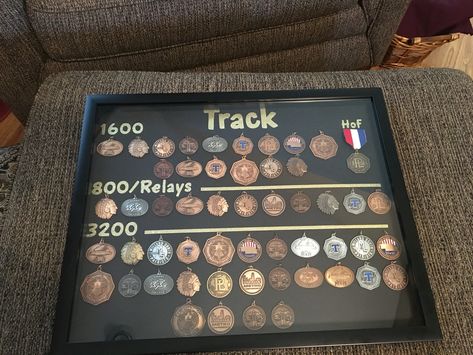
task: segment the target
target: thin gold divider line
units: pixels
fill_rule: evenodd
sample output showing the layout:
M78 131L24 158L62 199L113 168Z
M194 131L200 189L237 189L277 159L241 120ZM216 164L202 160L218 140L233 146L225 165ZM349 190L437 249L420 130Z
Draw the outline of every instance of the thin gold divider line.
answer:
M300 230L324 230L347 229L387 229L389 228L388 224L367 224L363 225L316 225L294 226L260 226L256 227L252 226L242 227L233 227L211 228L180 229L145 230L144 233L146 235L178 234L180 233L185 234L199 233L234 232L245 232L252 231L250 232L265 231L277 231Z
M362 183L358 184L310 184L288 185L275 185L253 186L232 186L210 187L203 186L199 189L203 192L218 191L239 191L262 190L272 190L295 189L305 189L318 188L322 189L339 188L380 188L382 184L376 183Z

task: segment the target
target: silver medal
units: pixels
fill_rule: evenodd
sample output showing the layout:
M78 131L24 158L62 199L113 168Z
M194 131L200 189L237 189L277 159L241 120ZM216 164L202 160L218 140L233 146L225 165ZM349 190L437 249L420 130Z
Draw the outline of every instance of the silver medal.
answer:
M169 242L163 240L162 235L159 240L152 243L149 247L147 251L147 256L149 260L152 264L160 266L166 264L171 260L173 253L173 248Z
M124 297L129 298L136 296L140 291L142 286L142 282L140 278L132 272L131 270L129 274L123 276L120 280L118 284L118 290L120 294Z
M228 142L223 138L218 136L207 137L202 143L202 146L205 151L212 153L218 153L222 152L226 150L228 146Z
M344 197L343 205L347 211L348 212L356 215L360 214L364 212L366 207L366 201L361 195L357 194L352 190L352 192Z
M151 295L164 295L168 293L172 290L174 286L174 282L172 278L167 274L163 274L158 270L158 274L153 274L147 277L144 282L143 287L146 292Z
M323 192L325 193L320 194L317 199L317 205L321 211L327 214L332 215L339 209L339 203L335 197L328 192Z
M350 245L350 249L352 253L357 259L364 260L369 260L374 256L376 251L376 247L373 241L368 237L360 233L360 234L356 236L351 240Z
M303 236L294 240L291 245L291 249L295 255L305 258L310 258L315 256L320 252L320 247L318 243L314 239L307 237L304 232Z
M136 198L136 196L135 195L132 199L128 199L123 202L121 206L121 211L123 215L130 217L135 217L145 215L148 210L149 207L148 202L142 199Z
M360 286L361 287L370 290L372 290L380 286L381 276L379 272L376 268L369 265L365 262L364 266L359 267L356 274L356 278Z
M328 258L335 260L340 260L346 257L348 247L347 246L343 239L336 237L335 233L333 233L330 238L326 239L324 243L324 248L323 248Z
M353 152L347 159L347 165L349 169L355 173L360 174L366 173L370 168L370 159L366 156L364 154L360 153L356 150L354 154Z

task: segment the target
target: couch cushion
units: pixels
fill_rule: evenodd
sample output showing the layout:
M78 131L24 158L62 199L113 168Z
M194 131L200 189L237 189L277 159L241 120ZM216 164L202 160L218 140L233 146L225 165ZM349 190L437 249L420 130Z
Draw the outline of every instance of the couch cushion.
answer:
M358 6L356 0L325 1L321 0L278 0L258 1L244 0L240 1L228 0L89 0L85 1L65 0L26 0L30 20L45 50L53 59L62 61L104 57L166 47L179 44L192 43L196 41L266 28L270 28L309 20L335 13L341 10ZM282 37L280 43L285 43ZM344 26L345 22L337 25Z
M0 348L4 354L38 354L48 352L64 245L84 107L85 95L93 93L150 93L338 88L353 87L381 87L384 93L403 172L417 227L443 333L443 341L434 342L336 347L317 349L278 350L278 354L373 354L468 354L473 347L472 308L473 260L464 243L473 239L470 217L473 213L471 152L473 148L473 105L471 99L473 80L460 72L449 70L406 70L397 71L273 74L111 72L71 72L50 76L40 88L30 115L22 153L1 238L0 260Z

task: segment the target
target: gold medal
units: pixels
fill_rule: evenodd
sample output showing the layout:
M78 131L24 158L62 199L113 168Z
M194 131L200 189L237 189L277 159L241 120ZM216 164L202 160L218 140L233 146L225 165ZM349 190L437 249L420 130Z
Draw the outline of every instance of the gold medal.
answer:
M227 273L223 271L219 268L218 270L210 275L207 281L207 289L210 295L216 298L223 298L227 296L231 291L233 287L233 282L231 276Z
M98 305L109 300L112 294L115 287L112 276L108 273L102 271L102 267L103 266L99 265L98 270L86 276L80 288L81 294L84 301L90 304L94 305Z
M107 194L106 197L98 201L95 207L95 212L98 217L102 219L109 219L114 215L117 213L118 208L114 201L112 199L108 198Z
M103 239L101 239L100 242L93 245L88 248L86 252L86 259L90 262L96 264L104 264L110 261L115 257L116 253L115 247L111 244L105 243Z
M103 156L108 157L119 155L123 150L123 144L120 142L116 140L111 137L107 140L102 142L97 145L97 153Z
M325 274L325 278L328 283L332 286L338 288L344 288L350 286L353 282L355 278L353 271L349 268L338 263L337 265L330 268L326 270Z
M260 258L262 254L262 247L260 243L249 235L247 237L240 241L237 247L237 253L239 257L243 262L250 263L256 262Z
M234 162L231 168L230 173L234 181L239 184L246 186L256 182L259 174L259 170L256 164L252 160L247 160L244 155L241 160Z
M259 306L255 304L254 300L251 305L245 309L242 316L242 320L245 327L251 330L259 330L265 325L266 321L266 315L263 309Z
M295 272L294 277L296 284L303 288L316 288L320 286L323 282L324 277L320 270L310 266L307 264L306 266L299 269Z
M267 133L264 136L259 139L258 143L258 147L261 152L265 155L272 155L276 154L279 150L280 148L280 144L277 138Z
M236 138L233 142L232 146L236 154L242 155L245 156L251 153L253 149L253 144L251 140L243 135L243 132L240 137Z
M202 166L199 162L192 160L188 157L187 160L180 162L176 167L176 173L182 177L186 178L190 178L195 177L201 174L202 170Z
M204 206L204 204L202 200L189 194L187 197L184 197L177 201L176 206L176 210L180 213L184 215L195 215L199 213L203 210Z
M209 328L213 333L221 335L229 332L233 328L234 324L234 315L230 308L226 307L220 301L219 305L211 309L208 315L207 322Z
M172 317L171 321L171 325L175 334L182 337L193 337L199 335L202 331L205 325L206 320L201 307L192 304L191 300L187 298L186 304L180 306L176 308Z
M386 285L391 289L396 291L400 291L404 289L408 283L408 278L406 270L402 267L394 262L393 261L390 265L386 266L383 272L383 279Z
M256 212L258 208L258 203L256 199L251 195L250 195L245 192L244 192L239 196L237 197L234 203L234 208L236 213L241 216L244 217L249 217L253 216Z
M276 234L274 238L269 241L266 245L266 251L269 257L274 260L281 260L285 258L288 252L288 248L287 245L284 240L280 239Z
M139 136L130 142L128 146L128 150L130 154L134 157L141 158L149 152L149 147L146 141L142 140Z
M283 291L285 290L290 286L291 282L291 277L289 272L284 268L280 266L279 266L272 269L269 274L269 282L272 288L279 291Z
M213 159L208 162L207 163L205 169L206 172L209 177L216 179L222 178L225 174L227 169L225 162L219 159L215 156L214 155Z
M271 192L271 193L264 197L262 201L262 205L263 209L269 216L273 216L273 217L281 215L284 212L286 205L285 201L282 196L273 192Z
M400 242L394 237L390 235L385 232L385 235L381 236L378 240L376 244L377 249L379 254L384 258L388 260L395 260L399 258L401 253Z
M260 164L260 171L263 176L269 179L274 179L278 177L282 174L283 168L283 167L280 161L276 159L271 156L269 156L269 157L263 160Z
M178 260L186 264L189 264L197 261L200 254L200 248L197 242L193 241L190 237L186 237L184 241L179 244L176 250L176 254L178 258Z
M167 137L163 136L165 137L160 138L154 142L153 147L153 153L160 158L167 158L171 156L174 153L175 149L175 145L173 141Z
M222 216L226 213L228 212L229 206L225 198L221 196L219 191L219 193L218 194L210 196L207 202L207 208L210 214L216 216Z
M208 263L219 267L223 266L231 262L232 259L235 252L235 249L232 242L230 238L224 236L218 233L216 235L208 239L205 244L203 250L204 255Z
M291 197L290 202L290 204L294 211L298 213L304 213L308 211L310 209L311 205L311 201L309 197L304 193L300 191L299 191Z
M391 202L388 196L384 193L379 190L377 190L369 195L368 200L367 202L369 207L374 213L379 214L385 214L389 212L391 208Z
M274 325L278 328L283 329L288 329L294 324L295 320L295 315L293 309L282 301L273 308L271 315L272 321Z
M252 266L250 266L240 274L239 283L241 289L245 294L254 296L260 293L264 289L265 283L265 279L263 273Z
M288 170L291 175L299 177L304 175L304 174L308 172L308 167L306 163L300 158L298 156L294 157L290 157L286 165Z
M201 284L199 279L197 275L188 267L187 270L181 273L178 278L176 282L178 291L184 296L189 297L194 296L196 292L200 291Z
M325 135L321 130L319 135L312 138L309 147L315 157L326 160L335 156L337 152L338 146L335 140L332 137Z
M139 243L137 243L135 238L133 237L132 236L132 241L130 242L125 243L121 250L121 257L123 262L128 265L136 265L139 261L143 260L144 255L144 251L142 247Z
M179 143L179 149L183 154L188 155L192 155L196 153L198 149L199 145L196 139L195 139L191 137L184 137Z

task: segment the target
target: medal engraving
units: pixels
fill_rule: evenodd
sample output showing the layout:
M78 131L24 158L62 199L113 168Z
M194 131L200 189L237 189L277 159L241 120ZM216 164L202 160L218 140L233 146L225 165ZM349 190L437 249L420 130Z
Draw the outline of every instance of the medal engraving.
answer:
M288 250L287 244L286 244L284 240L283 240L277 236L274 237L274 238L269 241L266 245L266 251L269 257L274 260L281 260L285 258L287 254Z
M332 215L339 209L339 203L334 196L329 193L330 192L327 192L320 194L317 199L317 205L321 211L327 214Z
M322 273L317 269L308 265L301 268L296 271L294 275L294 279L297 285L303 288L316 288L320 286L323 282L324 277Z
M377 249L379 254L384 258L388 260L395 260L399 258L401 253L400 244L398 240L394 237L390 235L386 234L379 238L376 244Z
M142 246L136 242L136 241L133 237L131 242L129 242L125 243L121 250L121 257L123 262L128 265L136 265L139 261L143 260L144 254L144 252Z
M279 267L279 266L272 269L269 274L269 282L272 288L279 291L283 291L285 290L290 286L291 282L291 278L290 274L287 270L282 267Z
M348 247L347 246L345 242L340 238L336 237L334 232L331 237L325 240L324 245L324 250L328 258L335 260L340 260L346 257Z
M198 149L199 145L196 139L195 139L191 137L184 137L179 143L179 150L185 155L192 155L196 153Z
M374 213L379 214L385 214L389 212L391 208L391 202L388 196L382 192L380 191L376 191L372 193L371 193L368 198L368 205L369 207Z
M210 214L216 216L222 216L226 213L228 212L229 206L225 198L221 196L218 194L210 196L207 202L207 208Z
M278 177L282 174L283 168L283 167L280 161L270 156L262 161L260 164L260 171L263 176L269 179L274 179Z
M84 301L90 304L94 305L98 305L105 302L109 300L112 294L115 287L112 276L108 273L106 273L101 270L101 265L98 270L86 276L80 288L81 294Z
M366 202L362 196L353 192L353 189L352 192L344 197L344 199L343 204L347 212L357 215L363 213L365 210L366 206Z
M262 203L262 207L264 211L264 212L270 216L278 216L280 215L284 212L286 205L284 198L278 194L275 193L271 193L269 194L263 198Z
M375 289L380 286L381 278L379 271L375 268L365 263L364 265L358 268L356 276L358 282L361 287L366 289L371 290Z
M188 159L188 160L180 162L176 167L176 173L182 177L186 178L190 178L195 177L201 174L202 170L202 168L201 164L195 161Z
M211 309L208 315L207 322L209 329L214 333L219 335L228 333L232 329L234 325L234 315L232 311L227 307L221 304Z
M356 236L350 241L350 249L352 253L357 259L362 260L369 260L375 255L376 249L374 242L368 237L363 235L361 234Z
M96 264L104 264L112 260L116 256L116 251L113 245L106 243L104 243L102 239L100 242L93 245L88 248L86 252L86 259L90 262Z
M168 161L162 158L159 162L154 165L153 171L154 175L160 179L167 179L173 175L174 169L173 164Z
M140 292L142 285L141 279L131 271L129 274L123 276L120 280L118 284L118 290L119 292L123 297L130 298L135 296Z
M134 198L125 200L122 204L121 207L121 213L126 216L130 217L134 217L141 216L147 213L149 207L148 202L142 199L139 199L135 196Z
M265 280L264 276L262 272L250 266L248 269L244 270L240 276L239 280L239 284L241 289L245 294L250 295L256 295L260 293L263 289L265 285Z
M310 258L315 256L319 253L320 249L318 242L311 238L307 237L304 232L303 236L294 240L291 245L291 249L295 255L305 258Z
M370 159L362 153L356 152L350 155L347 159L347 165L349 169L355 173L360 174L366 173L370 168Z
M328 283L332 286L338 288L344 288L350 286L353 282L355 277L353 271L347 267L339 264L330 268L326 270L325 274L325 278Z
M205 325L206 320L201 307L192 304L190 300L188 300L187 303L176 308L172 317L171 324L175 334L181 337L193 337L199 335L202 331Z
M277 138L267 133L264 136L259 139L258 143L258 147L261 152L265 155L272 155L276 154L279 150L280 148L280 144Z
M203 201L196 197L193 196L192 197L190 193L187 197L184 197L177 201L176 206L176 210L180 213L184 215L195 215L199 213L203 210L204 206L204 205Z
M291 197L290 202L290 204L293 210L298 213L304 213L308 211L310 209L311 205L311 201L309 197L305 194L299 191Z
M304 174L308 172L308 167L307 165L301 158L297 157L290 157L286 165L288 170L291 175L299 177L304 175Z
M231 239L224 236L218 233L218 234L208 239L205 244L203 250L204 255L208 263L219 267L223 266L231 262L232 259L235 252L235 249L231 240Z
M97 153L103 156L108 157L119 155L123 150L123 144L120 142L112 138L102 142L97 145Z
M197 275L189 269L181 273L178 278L176 282L178 291L184 296L189 297L194 296L196 292L200 291L201 283Z
M319 135L312 138L309 147L315 157L326 160L335 156L339 147L333 137L327 136L322 131Z
M219 153L224 151L227 149L228 145L227 141L225 139L218 136L212 136L214 137L209 137L205 139L202 143L203 149L208 152L213 153Z
M244 217L249 217L253 216L256 212L258 208L258 203L256 199L251 195L250 195L245 192L244 192L239 196L237 197L234 203L234 208L236 213L241 216Z
M386 285L391 289L397 291L401 291L407 286L408 282L408 278L407 273L405 269L399 265L394 263L389 264L391 265L386 266L383 272L383 279Z
M134 157L141 158L149 152L149 147L146 141L142 140L141 138L137 137L130 142L128 146L128 150L130 154Z
M254 301L251 305L245 309L242 316L242 320L245 327L251 330L259 330L265 325L266 321L266 315L264 311L260 306L256 305Z
M205 169L206 172L209 177L216 179L222 178L225 174L227 169L225 162L219 159L217 159L214 155L214 158L207 163Z
M178 258L178 260L186 264L189 264L197 261L200 254L200 248L197 242L193 241L190 237L186 237L186 240L185 240L179 244L176 250L176 254Z
M254 162L243 157L241 160L234 162L231 168L230 173L235 183L246 186L256 182L259 174L259 170L257 166Z
M246 238L240 241L237 247L237 252L239 257L243 262L250 263L256 262L260 258L262 254L262 248L261 244L257 240L253 238L248 235Z
M163 239L161 235L159 240L152 243L149 247L147 251L147 256L149 260L153 265L157 265L159 266L164 265L171 260L173 254L173 250L171 244Z
M162 158L167 158L171 156L174 153L175 149L175 145L173 141L167 137L162 137L155 141L153 145L153 152L157 157Z
M254 146L251 140L242 134L242 135L234 140L232 146L236 154L242 155L245 156L251 153L253 149Z
M227 273L219 269L219 270L215 272L210 275L207 281L207 289L210 295L216 298L223 298L227 296L231 291L233 287L233 282L231 276Z
M306 144L304 139L300 136L295 133L292 134L287 137L286 137L283 143L283 145L286 151L291 154L300 154L305 150Z
M165 217L163 216L168 216L172 211L174 207L172 200L168 197L162 195L156 199L153 203L152 208L153 213L158 216Z
M107 197L105 197L98 201L95 207L95 212L98 217L102 219L109 219L114 215L117 213L118 208L114 201L111 199Z
M274 325L278 328L283 329L288 329L294 324L295 320L295 315L293 309L289 306L285 304L281 301L280 303L273 308L271 315L272 321Z
M168 294L172 290L174 286L174 282L172 278L166 274L162 274L158 269L158 273L150 275L145 279L143 286L144 290L149 294L153 296L162 295Z

